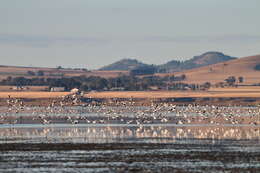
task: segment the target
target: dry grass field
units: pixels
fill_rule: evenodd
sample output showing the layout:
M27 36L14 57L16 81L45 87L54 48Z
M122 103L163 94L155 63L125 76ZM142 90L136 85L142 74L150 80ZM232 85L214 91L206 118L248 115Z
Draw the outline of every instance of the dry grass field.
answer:
M11 96L11 98L19 98L32 99L51 98L58 98L62 96L70 94L69 92L0 92L0 98L9 98L7 97Z
M177 76L180 75L185 74L187 79L182 82L189 83L198 83L203 84L201 83L209 82L213 84L220 82L224 82L224 80L230 76L240 77L240 76L244 77L244 83L242 84L249 84L260 83L260 71L255 70L254 67L258 64L260 64L260 55L255 55L257 56L253 56L241 58L211 65L194 69L175 73L172 73ZM168 75L170 74L158 74L156 75L163 76Z
M187 97L201 98L205 97L214 98L218 97L219 98L225 98L232 97L237 98L241 97L248 98L260 98L260 91L253 91L249 92L245 91L235 91L233 90L232 92L222 90L224 91L113 91L95 92L86 93L84 97L93 98L147 98L151 99L168 98L189 98ZM70 94L70 92L31 92L24 91L22 92L0 92L0 98L8 98L10 94L11 98L22 98L30 99L40 98L38 99L45 98L59 98L62 96Z
M48 91L49 87L50 86L23 86L24 89L30 91ZM3 91L15 91L15 88L17 87L13 86L0 86L0 92Z
M238 87L233 87L217 88L213 87L208 90L208 91L212 92L210 91L215 92L260 92L260 86L240 86Z
M28 67L10 66L0 66L0 80L7 78L8 76L15 77L25 77L30 78L37 77L39 76L32 76L28 75L27 71L32 71L36 73L39 71L43 71L45 75L41 77L48 78L48 77L52 78L55 78L63 76L66 77L71 77L84 75L87 76L98 76L106 78L115 77L116 77L122 74L128 74L128 72L126 71L96 71L98 70L89 71L70 69L61 69L53 68L33 67Z
M256 97L260 97L260 92L254 91L256 92L250 92L232 91L234 92L226 91L217 91L219 92L211 91L178 91L180 92L174 91L122 91L118 91L112 92L114 91L110 91L106 92L92 92L85 95L86 97L95 98L152 98L156 99L161 98L189 98L187 97L201 98L205 97L214 98L218 97L218 98L239 97L252 98Z

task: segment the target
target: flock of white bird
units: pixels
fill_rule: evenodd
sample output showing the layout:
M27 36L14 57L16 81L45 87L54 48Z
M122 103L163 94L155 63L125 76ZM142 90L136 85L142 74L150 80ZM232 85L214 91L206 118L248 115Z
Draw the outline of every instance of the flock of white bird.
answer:
M123 101L117 102L112 106L107 105L106 103L94 104L90 104L82 103L79 97L76 95L64 96L60 101L54 101L47 107L37 107L25 106L24 102L20 99L11 98L7 99L7 107L0 108L0 123L3 124L32 123L53 124L58 123L83 124L105 124L103 123L112 124L135 124L139 125L148 124L176 124L180 125L187 124L211 124L215 125L228 124L241 124L260 125L260 107L244 107L240 106L236 107L228 106L224 107L216 106L201 106L197 105L177 106L173 104L163 103L155 104L153 103L149 106L134 106L134 101Z

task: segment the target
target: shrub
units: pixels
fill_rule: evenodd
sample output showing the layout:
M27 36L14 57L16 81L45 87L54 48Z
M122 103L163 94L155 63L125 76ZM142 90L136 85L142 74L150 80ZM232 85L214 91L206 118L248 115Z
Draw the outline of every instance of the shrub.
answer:
M35 72L31 71L27 71L27 74L31 76L35 76Z
M239 82L239 83L243 83L244 82L244 78L241 76L238 78Z
M257 64L254 69L260 71L260 64Z

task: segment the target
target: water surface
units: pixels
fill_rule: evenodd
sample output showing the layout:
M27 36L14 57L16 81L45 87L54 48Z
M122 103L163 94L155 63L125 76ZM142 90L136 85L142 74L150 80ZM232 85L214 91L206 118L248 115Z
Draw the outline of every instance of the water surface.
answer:
M260 172L260 125L254 123L258 118L259 109L256 107L252 108L248 107L222 108L218 115L208 113L215 112L215 108L204 107L191 109L186 107L179 107L181 113L164 108L149 109L145 107L125 108L115 107L104 108L93 107L89 108L66 108L60 112L61 108L54 108L57 112L44 109L29 108L19 112L3 112L7 108L2 108L0 131L0 172ZM191 122L184 121L188 118L193 118ZM207 111L204 115L200 108ZM197 121L202 117L204 121ZM234 111L239 114L233 115ZM227 120L223 121L220 116ZM187 110L192 110L189 114Z

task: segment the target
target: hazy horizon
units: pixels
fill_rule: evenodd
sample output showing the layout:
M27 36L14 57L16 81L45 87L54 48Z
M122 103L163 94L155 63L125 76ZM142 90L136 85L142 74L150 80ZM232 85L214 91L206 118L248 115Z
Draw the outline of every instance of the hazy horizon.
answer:
M59 66L95 69L125 58L134 58L145 63L154 64L162 64L171 60L185 60L209 51L218 51L230 56L241 57L260 54L260 36L259 32L260 26L259 20L260 0L247 1L241 0L199 0L195 1L183 0L138 0L127 1L113 0L108 1L94 0L50 0L40 1L30 0L24 1L12 0L10 1L1 1L0 12L0 65L15 65L24 66L55 67Z

